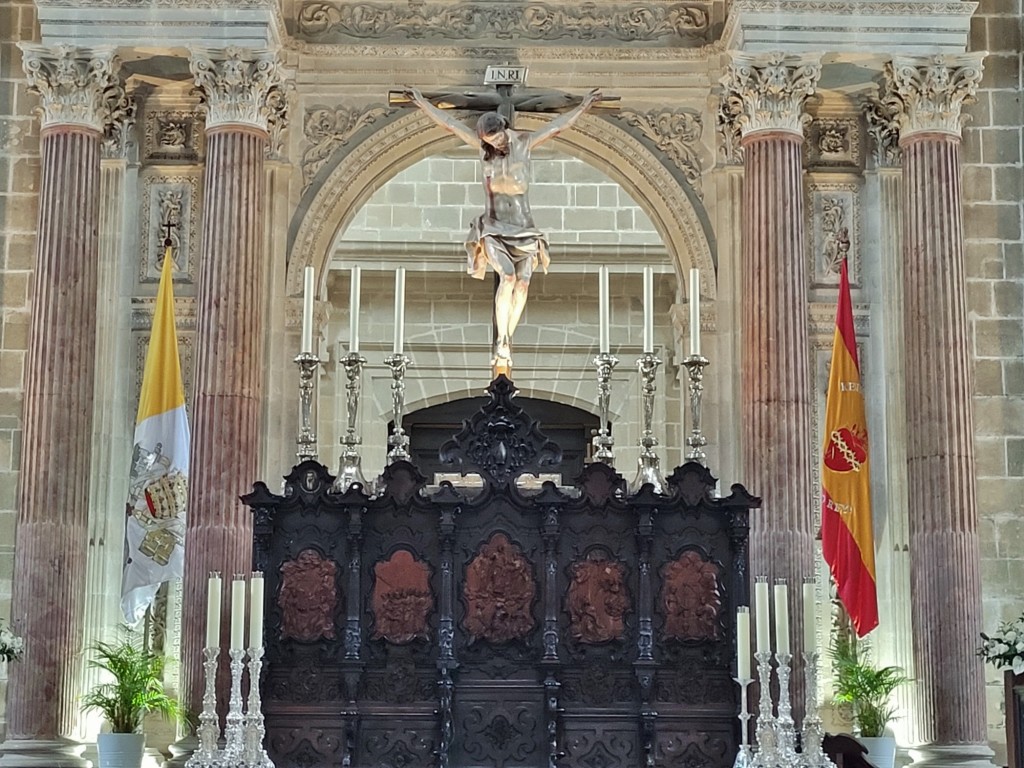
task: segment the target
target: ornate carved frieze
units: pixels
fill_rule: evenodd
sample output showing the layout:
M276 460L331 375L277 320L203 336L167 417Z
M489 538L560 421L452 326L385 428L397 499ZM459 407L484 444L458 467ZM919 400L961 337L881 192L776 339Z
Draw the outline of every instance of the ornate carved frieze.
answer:
M660 150L681 170L687 181L701 198L701 176L702 170L699 152L699 144L703 127L701 115L685 110L671 110L640 112L624 109L615 114L618 119L636 128Z
M535 2L516 4L499 2L423 3L318 2L304 2L298 15L297 30L299 36L319 43L374 39L442 40L447 39L481 39L550 41L585 40L672 45L701 42L709 35L710 3L678 3L614 4L600 3L559 4Z
M270 132L271 124L282 120L281 109L285 101L283 97L283 77L280 64L275 53L230 47L218 52L193 51L190 60L190 68L203 97L207 130L224 125L244 125Z
M163 226L169 222L173 225L170 231L172 246L171 256L174 261L174 280L191 284L195 271L195 248L199 217L200 177L197 172L178 175L147 175L142 183L143 199L141 222L143 250L139 263L138 279L140 283L159 282L167 230Z
M962 112L963 105L972 103L982 75L983 53L971 53L960 55L938 55L926 58L894 57L885 67L886 101L894 107L901 136L904 140L912 134L925 132L940 132L960 136L963 125L969 117Z
M354 134L362 128L390 114L395 110L379 105L365 105L358 107L344 107L335 109L319 108L311 109L306 112L304 123L304 133L306 145L301 161L304 188L308 187L317 173L338 147L348 144Z
M861 132L857 117L820 118L810 121L806 128L805 161L807 165L819 167L859 167L861 160Z
M203 131L200 116L194 111L185 109L167 110L152 109L147 108L144 121L143 136L143 161L148 162L173 162L194 163L199 161Z
M118 77L120 62L113 50L87 49L64 45L51 48L33 44L22 43L23 66L28 82L29 90L41 96L42 128L59 125L72 125L85 127L102 133L112 113L124 99L124 91Z
M723 98L725 110L720 113L720 120L735 120L742 137L761 131L785 131L803 136L803 127L810 118L804 111L805 99L814 93L821 70L819 59L809 57L792 57L779 53L756 55L734 53L726 75L720 80L726 92Z
M712 640L718 637L720 616L722 608L722 593L718 566L704 558L695 550L688 550L662 568L661 609L664 615L663 637L682 640Z
M806 212L808 218L811 284L815 287L837 287L839 280L839 266L843 258L848 258L851 284L858 287L860 283L860 231L859 186L856 181L812 180L808 187Z
M374 567L373 611L375 625L372 637L396 644L405 644L428 636L428 617L433 610L434 601L429 584L429 569L425 563L416 559L409 550L399 549L389 559L377 563Z
M281 611L281 638L310 642L324 638L333 639L336 635L334 616L338 603L337 577L338 565L312 549L305 549L293 560L284 563L281 567L281 587L276 601Z
M898 167L901 163L901 153L899 145L899 126L896 118L898 105L889 100L884 100L875 95L861 100L861 109L865 119L867 133L871 140L871 149L873 158L877 167Z
M115 93L111 93L112 100L108 103L109 109L108 120L105 126L101 148L101 156L106 159L126 159L135 144L135 129L137 105L134 97L121 89L117 89L116 100Z
M517 546L501 533L496 533L485 543L467 566L463 590L466 609L464 628L473 640L486 640L493 643L502 643L523 638L534 628L535 623L532 608L536 595L536 584L530 563Z

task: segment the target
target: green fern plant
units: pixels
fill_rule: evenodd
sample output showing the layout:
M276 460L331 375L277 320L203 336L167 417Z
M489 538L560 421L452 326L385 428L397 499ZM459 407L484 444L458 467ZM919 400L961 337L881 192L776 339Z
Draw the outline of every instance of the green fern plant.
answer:
M115 644L98 642L89 649L95 656L89 662L89 666L107 672L114 680L96 686L82 698L83 710L100 710L114 733L140 733L144 716L153 711L170 719L181 720L182 710L177 700L167 695L163 689L162 675L165 664L164 658L148 650L137 648L128 639Z
M882 737L888 723L894 718L897 710L891 702L891 695L898 687L910 681L901 668L896 666L876 667L869 663L866 650L858 647L856 639L840 637L834 642L831 651L834 667L835 702L853 704L854 717L862 737Z

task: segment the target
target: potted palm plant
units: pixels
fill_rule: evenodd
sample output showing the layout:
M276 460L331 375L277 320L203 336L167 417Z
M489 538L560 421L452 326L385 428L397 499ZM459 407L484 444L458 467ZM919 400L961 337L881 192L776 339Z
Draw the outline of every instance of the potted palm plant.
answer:
M90 649L94 656L89 662L91 666L107 673L113 679L97 686L84 696L82 704L84 710L100 710L110 727L110 732L99 734L97 744L100 768L140 768L145 746L145 735L141 732L143 718L147 713L155 712L169 718L179 719L182 714L179 702L165 693L162 680L165 659L151 651L137 647L126 638L115 645L99 641Z
M868 759L879 768L892 768L895 761L896 743L895 738L886 733L887 725L896 715L896 708L890 698L898 687L909 681L901 668L895 666L877 667L870 663L868 649L858 646L855 638L841 638L834 643L831 653L834 664L835 701L852 704L855 723L859 739L868 750Z

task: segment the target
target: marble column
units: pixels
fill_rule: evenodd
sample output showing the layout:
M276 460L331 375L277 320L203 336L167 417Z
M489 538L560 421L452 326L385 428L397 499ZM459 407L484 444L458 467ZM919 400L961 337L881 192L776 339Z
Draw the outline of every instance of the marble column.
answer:
M980 80L982 53L921 59L894 59L886 68L886 101L896 109L903 163L903 242L906 354L908 490L915 670L919 694L915 716L921 745L912 751L917 766L989 766L993 755L987 744L983 667L976 653L981 623L980 566L973 433L973 362L966 303L960 156L963 106L972 96Z
M264 158L270 126L280 118L281 72L274 53L228 49L215 52L193 51L190 64L206 110L206 164L204 178L204 202L198 284L191 462L182 611L182 697L186 708L201 712L203 683L202 666L206 609L206 584L209 571L222 571L226 584L234 573L248 573L252 567L252 531L250 511L237 500L260 476L261 419L263 411L265 320L266 313L264 249ZM226 647L230 601L225 598L222 625Z
M11 618L14 630L27 639L25 657L11 666L7 696L7 741L1 746L0 766L78 766L83 746L70 741L78 722L88 528L90 453L81 449L91 443L95 362L101 136L112 102L120 101L119 62L111 51L22 45L23 64L30 89L40 95L42 122L40 137L41 170L33 299L24 395L17 531Z
M791 646L794 658L799 658L803 648L803 619L799 593L803 578L815 573L815 544L812 524L815 499L812 483L813 436L812 431L802 154L805 99L813 92L821 70L816 59L769 54L754 56L735 53L725 79L726 97L739 132L744 162L742 242L742 365L743 481L751 492L763 498L763 509L751 516L750 574L786 580L790 586ZM794 669L794 713L799 722L804 702L802 669Z

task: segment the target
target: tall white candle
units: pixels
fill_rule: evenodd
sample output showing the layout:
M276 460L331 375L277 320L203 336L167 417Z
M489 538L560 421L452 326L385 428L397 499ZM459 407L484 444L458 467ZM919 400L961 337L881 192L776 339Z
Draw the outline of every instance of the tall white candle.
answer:
M231 623L230 650L244 649L245 607L245 583L244 579L236 577L232 583Z
M601 266L599 272L599 351L602 353L609 353L610 349L609 329L610 319L609 292L609 275L607 266Z
M264 584L263 573L255 572L251 574L250 585L249 643L248 648L258 648L263 646L264 591Z
M206 648L220 647L221 606L222 592L222 581L218 572L212 572L208 578L206 633Z
M741 606L737 609L736 624L737 650L737 678L744 680L751 678L750 639L750 615L748 606Z
M402 354L404 346L404 321L405 299L405 268L401 268L396 269L395 278L395 311L394 315L395 319L394 340L393 352L396 354Z
M304 271L304 282L302 324L301 347L300 352L304 354L310 354L312 350L313 302L314 298L314 268L308 265Z
M755 611L756 633L756 650L760 653L770 653L771 649L770 640L769 595L768 581L759 578L755 583Z
M689 300L690 322L690 355L700 355L700 285L699 270L695 268L691 268L689 272Z
M788 588L784 580L778 580L774 586L776 649L776 654L790 653L788 594Z
M816 585L813 580L804 580L803 589L804 653L810 653L816 650L816 632L817 612Z
M359 344L359 318L361 283L361 268L358 266L353 266L351 270L350 303L349 353L357 353Z
M653 321L654 309L653 274L653 268L649 267L644 267L643 274L643 311L644 315L643 330L643 351L646 353L653 353L654 343Z

